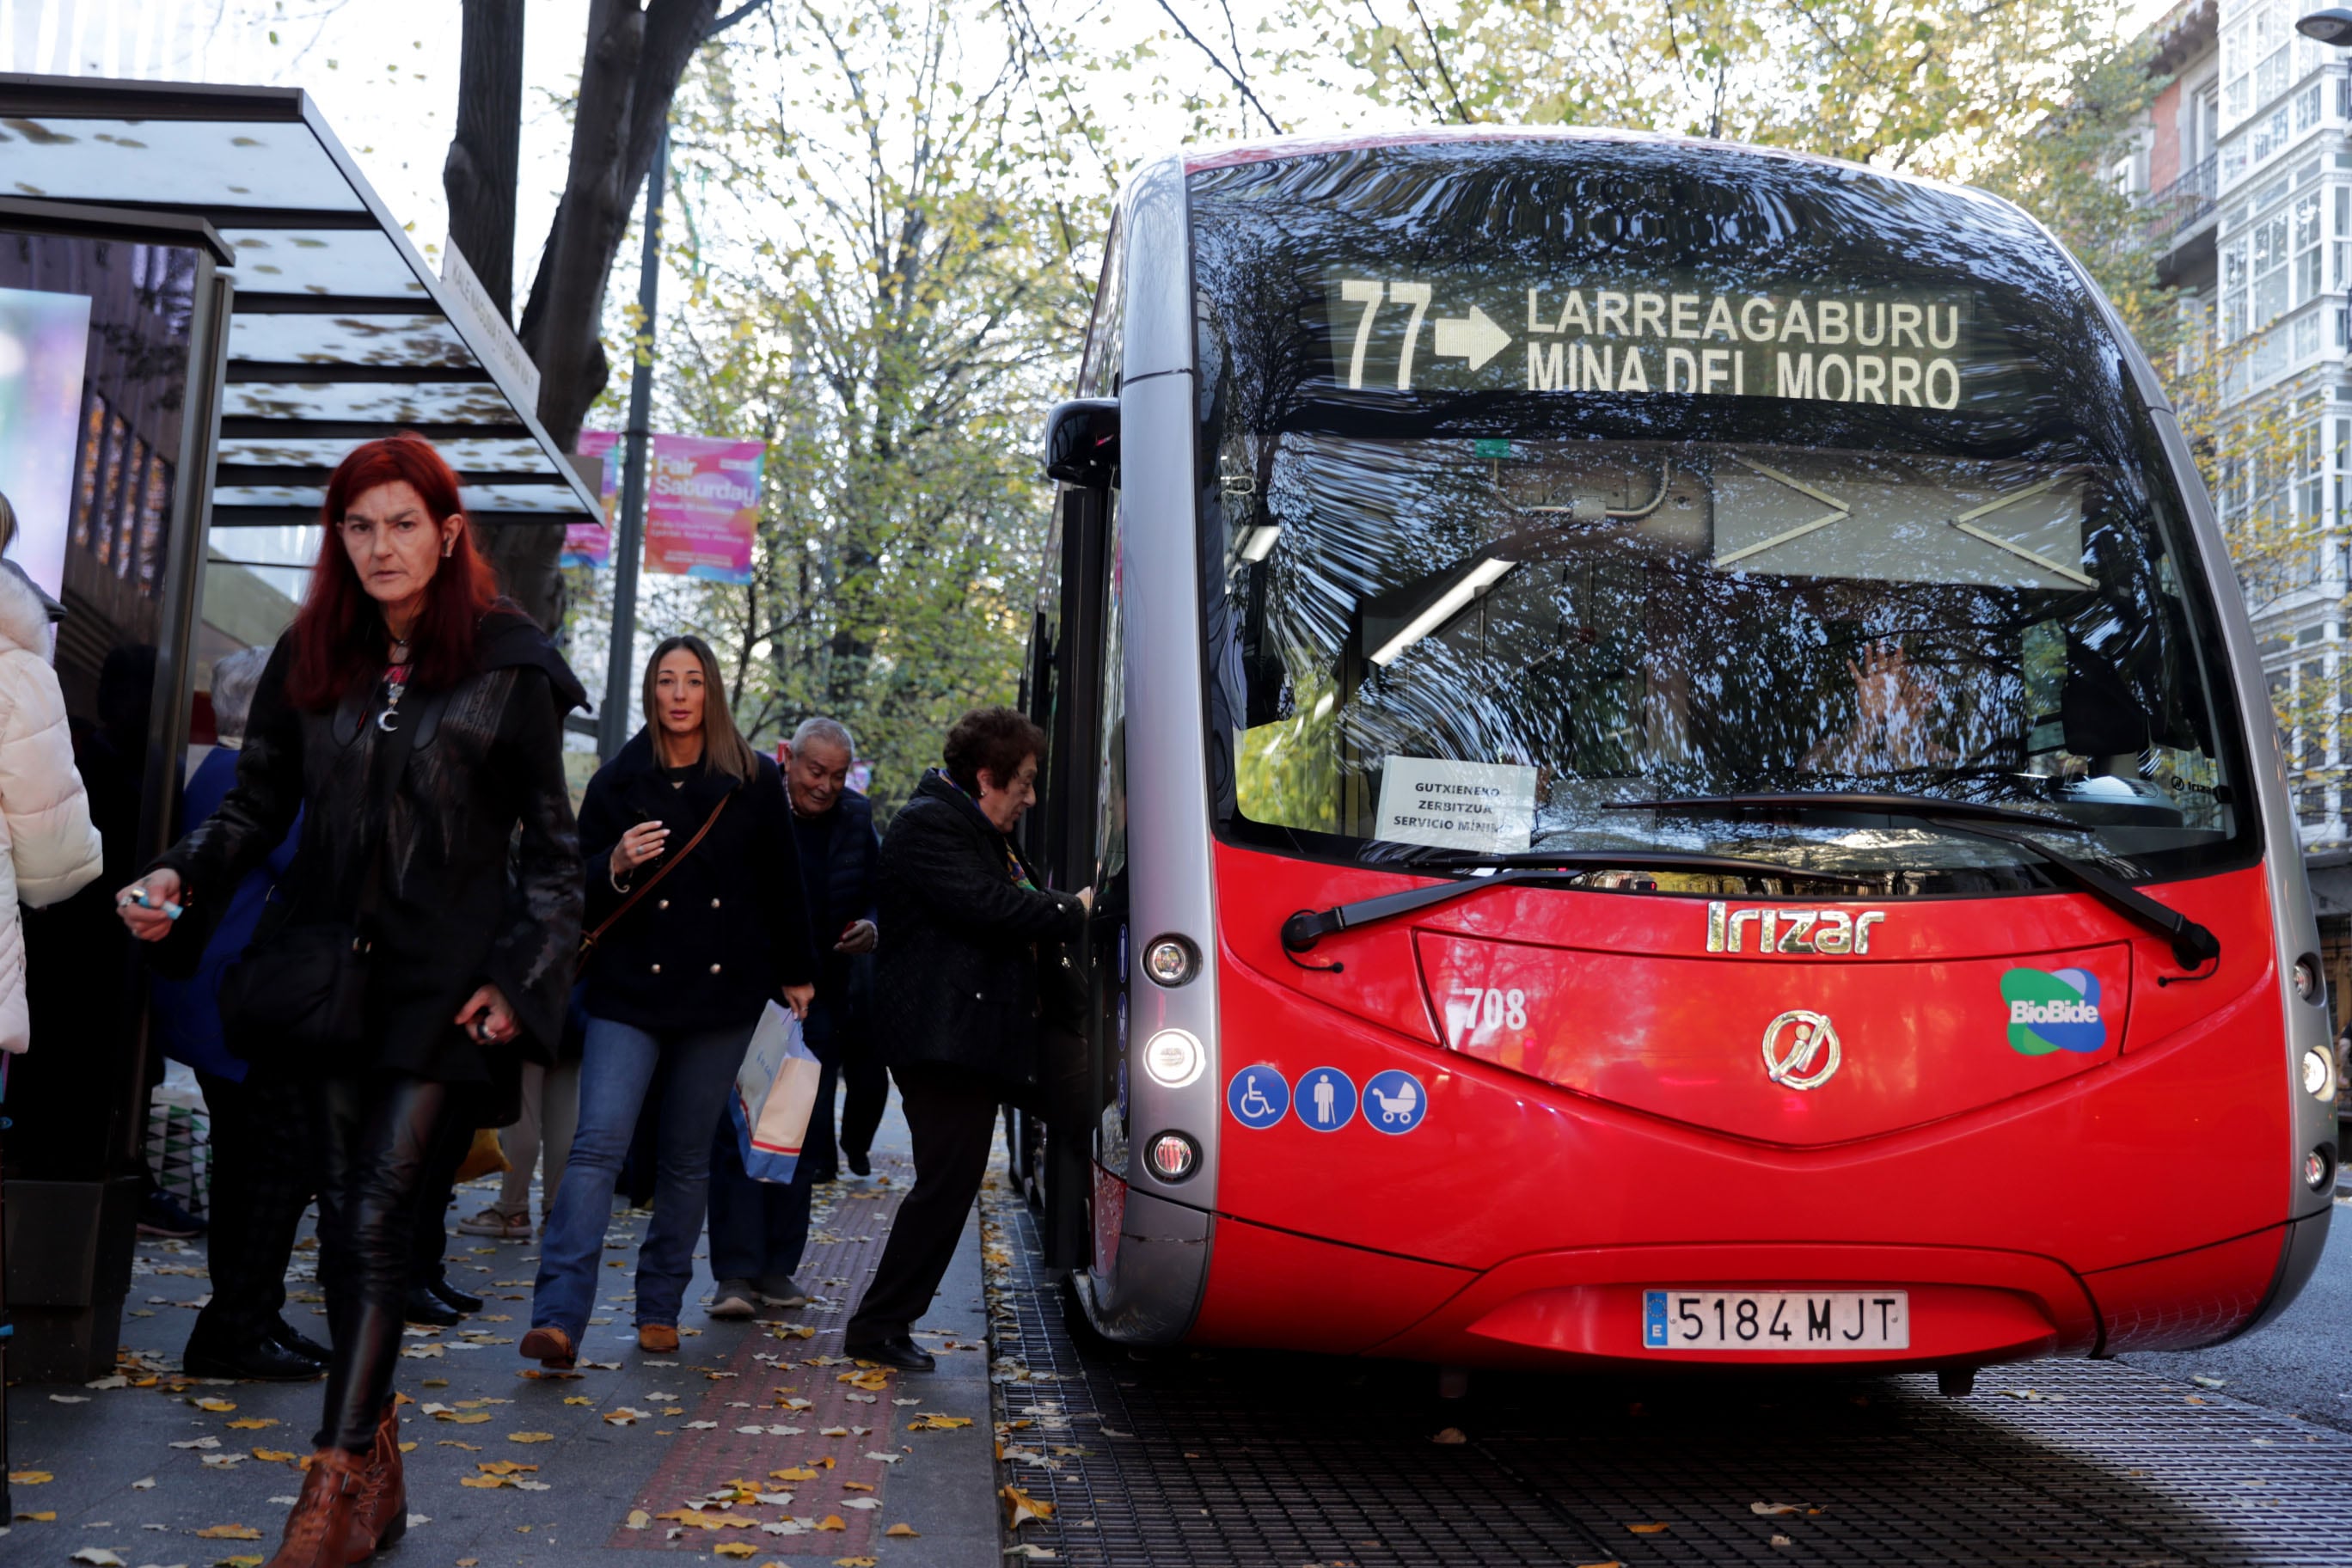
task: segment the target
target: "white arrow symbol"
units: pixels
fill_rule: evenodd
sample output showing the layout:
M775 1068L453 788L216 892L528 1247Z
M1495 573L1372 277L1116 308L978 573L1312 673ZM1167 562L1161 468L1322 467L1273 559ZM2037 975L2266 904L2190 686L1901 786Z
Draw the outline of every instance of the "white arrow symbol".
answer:
M1465 358L1471 371L1478 370L1514 341L1507 331L1500 327L1475 304L1466 318L1438 318L1435 322L1434 352L1438 356Z

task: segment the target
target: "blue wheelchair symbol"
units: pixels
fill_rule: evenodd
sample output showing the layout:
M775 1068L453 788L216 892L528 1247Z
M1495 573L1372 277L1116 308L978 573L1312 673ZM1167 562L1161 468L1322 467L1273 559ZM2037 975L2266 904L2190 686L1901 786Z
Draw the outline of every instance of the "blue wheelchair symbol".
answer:
M1399 1069L1388 1069L1373 1076L1366 1084L1364 1115L1367 1124L1383 1132L1399 1135L1416 1130L1426 1115L1429 1099L1423 1086L1412 1075Z
M1357 1092L1352 1080L1337 1068L1316 1068L1302 1075L1297 1085L1297 1120L1313 1131L1324 1132L1337 1131L1352 1119L1357 1107Z
M1226 1097L1229 1112L1245 1127L1260 1131L1274 1125L1281 1120L1290 1104L1290 1089L1281 1072L1269 1065L1259 1064L1238 1070L1230 1081Z

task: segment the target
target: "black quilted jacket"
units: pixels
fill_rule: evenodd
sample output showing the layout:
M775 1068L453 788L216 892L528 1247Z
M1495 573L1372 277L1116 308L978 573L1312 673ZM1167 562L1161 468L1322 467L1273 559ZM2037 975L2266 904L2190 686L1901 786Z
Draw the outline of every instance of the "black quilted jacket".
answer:
M180 948L200 952L214 917L247 872L264 862L302 811L300 847L278 892L294 921L352 919L365 884L369 780L404 746L412 749L387 812L382 890L370 961L371 1038L352 1060L315 1064L324 1073L355 1073L383 1068L452 1084L504 1084L514 1076L513 1056L552 1062L562 1029L582 920L583 867L561 757L561 716L585 695L561 657L529 618L503 604L480 625L477 672L446 694L410 690L390 735L373 721L382 700L378 683L361 681L335 710L302 713L284 695L292 648L282 638L257 684L234 786L216 812L157 861L182 875L190 911L155 958L168 973ZM496 984L515 1008L522 1034L511 1046L483 1048L453 1023L460 1004L483 983Z
M1084 908L1074 895L1021 887L1013 878L1009 842L960 788L937 771L927 773L884 836L873 1044L886 1064L943 1063L983 1072L1012 1087L1038 1079L1038 942L1077 936L1085 926Z

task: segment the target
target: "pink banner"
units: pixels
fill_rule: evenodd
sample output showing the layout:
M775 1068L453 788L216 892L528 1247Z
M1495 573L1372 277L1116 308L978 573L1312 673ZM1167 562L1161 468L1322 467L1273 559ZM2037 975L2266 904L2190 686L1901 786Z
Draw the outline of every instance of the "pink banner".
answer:
M615 524L622 451L616 432L583 430L579 437L577 450L581 456L604 458L601 490L604 522L568 525L560 564L566 566L603 567L609 564L612 528Z
M646 515L645 569L648 571L729 584L749 584L765 452L764 443L656 434L652 439L652 469Z

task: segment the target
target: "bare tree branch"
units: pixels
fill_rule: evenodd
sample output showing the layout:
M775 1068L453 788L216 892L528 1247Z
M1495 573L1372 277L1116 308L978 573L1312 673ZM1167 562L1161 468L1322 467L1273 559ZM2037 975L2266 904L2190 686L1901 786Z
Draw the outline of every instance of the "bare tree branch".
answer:
M1195 46L1234 85L1276 134L1286 134L1286 130L1264 105L1244 79L1233 68L1228 68L1214 49L1197 36L1168 0L1158 0L1160 8L1177 26L1185 38Z

